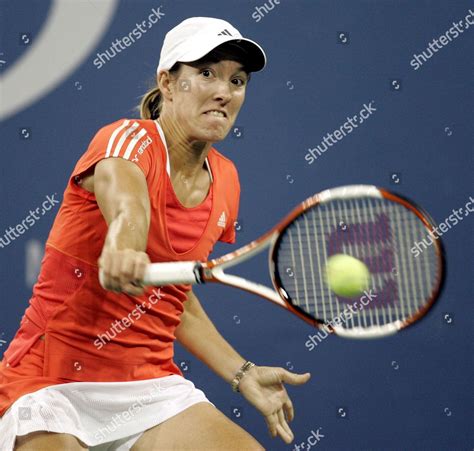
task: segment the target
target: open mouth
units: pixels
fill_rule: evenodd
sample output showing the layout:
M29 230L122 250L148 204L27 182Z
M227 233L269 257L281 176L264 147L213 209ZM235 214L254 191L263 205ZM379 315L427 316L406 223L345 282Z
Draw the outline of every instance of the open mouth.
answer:
M221 118L226 118L227 116L225 112L217 110L211 110L204 113L205 114L209 116Z

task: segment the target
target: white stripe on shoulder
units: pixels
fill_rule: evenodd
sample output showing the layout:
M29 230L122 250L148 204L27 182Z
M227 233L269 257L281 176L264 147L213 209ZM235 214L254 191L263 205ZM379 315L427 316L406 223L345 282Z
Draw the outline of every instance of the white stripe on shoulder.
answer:
M129 120L125 120L122 124L122 125L116 128L112 134L108 142L108 145L106 151L105 157L109 157L114 141L116 137L124 128L128 126L130 122Z
M158 119L154 121L160 137L165 149L166 161L166 170L169 177L170 175L170 164L167 145L165 135L160 124Z
M112 156L116 157L119 156L120 152L125 141L139 126L138 122L134 122L129 128L125 130L125 131L119 140L115 148L114 152Z
M129 159L130 156L133 150L142 137L147 134L146 130L142 128L139 133L136 134L130 141L122 158Z

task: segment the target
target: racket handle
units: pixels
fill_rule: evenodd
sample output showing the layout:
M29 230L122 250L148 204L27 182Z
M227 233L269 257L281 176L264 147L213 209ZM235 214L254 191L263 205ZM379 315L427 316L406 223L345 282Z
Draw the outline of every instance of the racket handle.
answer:
M147 266L143 282L144 285L161 286L175 284L194 284L203 282L200 277L201 263L192 261L186 262L178 262L152 263ZM102 287L104 288L103 270L99 269L99 280Z
M202 266L201 263L193 261L189 261L185 262L177 262L155 263L149 264L145 272L143 283L146 285L152 285L159 286L175 284L191 284L202 283L200 272Z

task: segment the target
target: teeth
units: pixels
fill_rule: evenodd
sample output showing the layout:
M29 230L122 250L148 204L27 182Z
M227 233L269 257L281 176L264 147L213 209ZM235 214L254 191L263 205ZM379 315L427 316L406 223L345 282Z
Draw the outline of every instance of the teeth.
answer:
M221 117L225 117L223 112L218 111L213 110L208 112L205 114L209 114L215 116Z

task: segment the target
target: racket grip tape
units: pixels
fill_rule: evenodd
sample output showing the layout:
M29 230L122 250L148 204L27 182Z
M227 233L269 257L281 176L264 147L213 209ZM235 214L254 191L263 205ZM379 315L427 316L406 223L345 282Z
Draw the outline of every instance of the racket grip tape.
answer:
M202 263L193 261L183 262L178 262L154 263L150 263L146 269L143 281L143 285L148 286L146 285L160 286L176 284L191 284L202 283L204 282L201 277ZM104 287L104 281L103 270L99 269L99 280L102 287Z
M202 283L200 274L202 265L198 262L192 261L180 262L154 263L149 264L146 270L143 282L146 285L160 286L174 284L191 284Z

